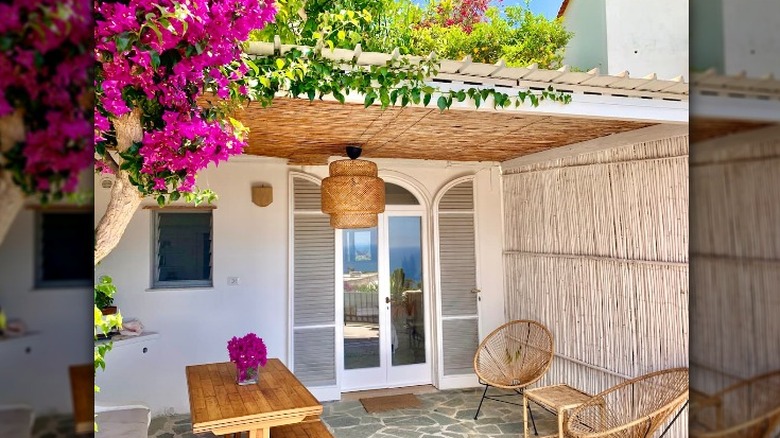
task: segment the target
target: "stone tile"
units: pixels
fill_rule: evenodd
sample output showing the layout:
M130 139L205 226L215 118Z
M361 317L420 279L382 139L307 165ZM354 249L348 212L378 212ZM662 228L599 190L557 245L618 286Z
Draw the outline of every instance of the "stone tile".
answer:
M460 410L455 414L455 418L461 420L473 420L476 412L476 409L463 409L465 410Z
M345 428L341 428L334 430L334 436L341 438L365 438L373 436L377 432L385 428L381 425L361 425L350 427Z
M482 417L480 414L480 419L476 420L476 424L481 425L486 425L497 424L507 422L502 419L503 418L495 417Z
M465 401L461 398L457 397L446 401L442 403L442 406L455 407L459 407L463 405Z
M458 409L454 407L448 407L440 406L436 408L435 407L434 411L448 416L454 416Z
M331 417L324 419L327 424L332 427L335 428L354 426L361 424L360 418L349 416L339 416L335 417Z
M169 417L161 416L157 417L153 417L151 421L149 427L149 434L150 436L162 430L167 423L170 419Z
M445 427L447 432L463 433L467 433L471 431L471 429L461 424L452 424Z
M488 437L505 438L523 436L522 408L488 400L483 406L478 421L472 420L482 394L482 389L451 390L418 395L423 408L406 409L367 414L358 400L323 403L323 419L336 438L484 438ZM186 413L169 417L155 417L149 429L149 436L153 438L217 438L210 433L195 435L191 433L191 418ZM557 421L554 415L538 407L532 406L534 416L540 436L552 434L557 431ZM37 437L50 432L55 434L50 438L65 438L55 432L62 422L57 419L42 419L36 420Z
M382 419L377 417L371 416L361 416L363 417L358 417L360 421L360 424L365 424L363 425L372 424L383 424Z
M449 416L436 412L431 413L427 416L432 419L441 425L447 425L456 423L459 421Z
M190 423L186 423L188 424L175 424L173 427L173 431L176 435L177 436L185 433L192 432L192 427Z
M499 427L494 424L487 424L489 425L484 425L478 426L474 429L481 435L493 435L500 434L502 433Z
M383 422L387 425L400 426L398 425L418 426L416 427L425 426L430 426L438 423L430 418L426 416L406 416L398 418L387 419Z
M522 434L524 429L522 422L518 422L514 423L505 423L497 425L501 431L505 434Z
M419 438L422 434L422 432L394 427L388 427L384 429L383 428L382 433L398 438Z

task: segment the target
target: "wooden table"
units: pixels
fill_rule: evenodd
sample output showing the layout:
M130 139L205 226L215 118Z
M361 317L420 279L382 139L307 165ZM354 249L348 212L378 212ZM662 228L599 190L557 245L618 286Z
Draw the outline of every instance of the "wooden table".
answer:
M563 438L563 427L564 413L566 410L575 408L590 399L591 395L565 384L558 384L549 386L523 390L524 433L524 437L528 438L528 402L532 401L538 404L544 408L557 414L558 422L558 435L549 436Z
M279 359L269 359L265 367L260 369L258 384L241 386L236 383L236 367L232 362L187 366L186 373L192 422L193 433L212 432L217 435L248 431L250 438L269 438L271 427L297 423L310 416L319 416L324 408Z

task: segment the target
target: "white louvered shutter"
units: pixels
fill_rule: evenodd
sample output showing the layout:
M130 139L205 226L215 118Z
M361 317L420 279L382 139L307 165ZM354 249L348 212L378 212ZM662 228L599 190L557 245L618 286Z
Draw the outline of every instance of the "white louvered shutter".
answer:
M478 343L478 328L479 324L476 268L474 221L473 181L467 181L450 188L438 203L438 238L440 277L439 287L441 300L443 353L443 376L473 374L473 359Z
M336 384L335 338L336 334L335 319L335 234L329 223L329 217L320 211L320 187L315 183L303 178L293 177L294 193L293 234L293 372L308 387L324 386L332 386Z

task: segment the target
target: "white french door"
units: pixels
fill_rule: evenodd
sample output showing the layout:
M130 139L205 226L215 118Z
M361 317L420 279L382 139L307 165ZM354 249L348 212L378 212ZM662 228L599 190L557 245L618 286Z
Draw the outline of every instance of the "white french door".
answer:
M337 258L342 264L343 281L337 281L337 293L343 296L343 330L342 391L396 387L431 383L430 322L428 307L427 239L422 212L417 208L388 206L388 211L380 215L377 228L341 230Z

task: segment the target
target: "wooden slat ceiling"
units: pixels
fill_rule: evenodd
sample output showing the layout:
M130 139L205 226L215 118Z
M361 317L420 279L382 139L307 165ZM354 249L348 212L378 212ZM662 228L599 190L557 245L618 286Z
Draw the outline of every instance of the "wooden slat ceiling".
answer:
M695 144L696 143L725 136L754 130L767 127L774 123L753 121L695 117L690 120L690 141Z
M253 104L237 116L250 130L249 143L245 153L253 155L286 158L291 165L313 165L326 164L330 156L345 156L346 145L358 145L363 147L362 158L395 158L460 161L504 161L553 148L654 125L652 123L539 115L526 115L487 111L459 110L440 111L436 108L388 108L383 110L376 105L365 109L362 105L286 98L276 100L272 106L265 108Z

